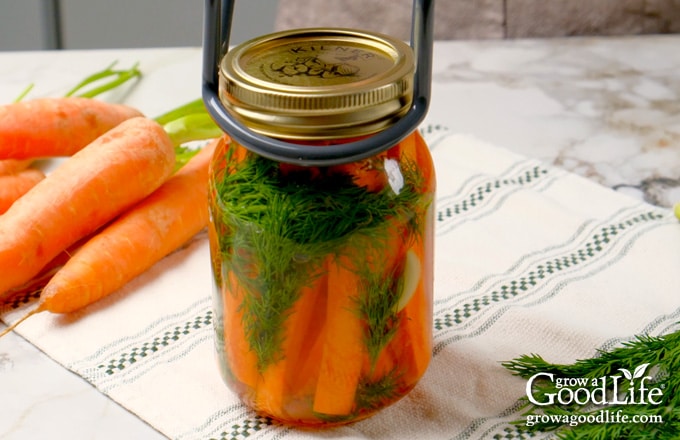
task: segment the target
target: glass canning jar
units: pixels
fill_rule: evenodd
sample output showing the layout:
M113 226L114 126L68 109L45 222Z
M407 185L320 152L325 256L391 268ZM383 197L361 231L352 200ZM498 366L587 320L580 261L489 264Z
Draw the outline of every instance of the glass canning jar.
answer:
M400 142L359 158L343 161L341 155L328 163L302 164L261 154L232 140L227 132L215 153L210 173L210 247L214 286L216 346L222 376L231 390L256 411L285 423L304 426L330 426L360 420L399 400L414 387L429 366L432 347L432 305L435 174L429 150L418 131L405 133ZM399 120L410 108L413 90L414 58L410 46L384 35L343 29L310 29L281 32L251 40L229 51L220 64L219 98L227 111L254 132L307 147L342 149L343 144L377 134Z

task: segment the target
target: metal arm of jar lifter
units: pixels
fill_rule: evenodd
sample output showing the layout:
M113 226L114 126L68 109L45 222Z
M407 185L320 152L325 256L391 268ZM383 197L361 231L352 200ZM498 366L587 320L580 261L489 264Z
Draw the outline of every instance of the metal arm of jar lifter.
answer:
M231 138L251 151L274 160L308 166L325 166L351 162L369 157L394 146L416 129L426 115L429 105L432 62L434 0L414 0L410 43L415 55L417 64L414 80L414 94L411 108L397 123L376 134L357 141L323 147L307 146L288 142L255 133L234 118L224 107L219 98L219 63L228 50L232 17L234 4L234 0L205 0L203 47L203 100L207 110L220 128L229 134Z

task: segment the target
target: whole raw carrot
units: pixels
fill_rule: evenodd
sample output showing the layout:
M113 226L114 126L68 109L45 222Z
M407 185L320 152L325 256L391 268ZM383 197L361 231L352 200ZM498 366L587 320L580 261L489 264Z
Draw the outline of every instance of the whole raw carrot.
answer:
M149 196L124 213L82 245L61 269L57 272L43 289L40 300L40 308L55 313L66 313L75 311L112 293L148 269L164 257L183 245L206 226L208 221L207 193L208 189L208 168L217 140L207 145L174 175Z
M8 290L4 293L0 293L0 305L7 303L18 297L25 297L26 294L34 293L39 295L52 277L68 260L75 252L90 236L83 238L62 251L42 268L40 272L26 283ZM12 329L17 325L12 325Z
M171 141L160 125L150 119L139 117L124 122L98 138L86 147L65 161L44 179L18 200L0 218L0 265L2 272L0 279L0 293L26 282L39 272L51 259L77 240L93 232L132 205L151 193L169 177L174 167L174 149Z
M38 183L45 178L45 174L41 171L37 169L26 169L15 173L7 175L0 175L0 214L5 213L13 203Z
M25 169L34 161L31 159L5 159L0 161L0 176L16 173Z
M23 159L45 157L68 156L83 148L98 137L125 120L143 115L137 110L125 105L105 102L97 99L77 97L59 97L57 98L40 98L8 104L0 106L0 159Z

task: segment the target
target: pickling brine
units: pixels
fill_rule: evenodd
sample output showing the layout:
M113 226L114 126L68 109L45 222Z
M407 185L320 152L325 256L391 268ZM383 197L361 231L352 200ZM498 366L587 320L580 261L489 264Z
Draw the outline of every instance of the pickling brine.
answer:
M415 95L414 52L406 43L388 36L345 29L308 29L285 31L254 39L229 50L219 63L219 113L231 120L211 162L209 186L209 236L214 289L215 341L221 373L228 387L247 405L263 415L294 426L324 427L353 422L367 417L404 397L418 382L428 367L432 349L432 307L435 176L430 151L416 128L411 110L424 102L424 95Z
M229 387L246 403L263 414L291 424L312 426L340 424L362 419L405 396L421 378L430 362L432 347L433 218L435 179L431 156L417 130L396 145L368 159L332 166L299 166L268 159L250 151L225 137L215 154L211 170L210 193L211 222L209 232L215 288L216 342L221 372Z

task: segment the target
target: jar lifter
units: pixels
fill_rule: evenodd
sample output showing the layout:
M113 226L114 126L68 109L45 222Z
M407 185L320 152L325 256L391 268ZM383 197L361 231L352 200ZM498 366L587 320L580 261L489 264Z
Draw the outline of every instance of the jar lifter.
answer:
M203 51L202 94L204 105L218 126L234 140L248 149L270 159L307 166L326 166L350 162L370 157L395 145L415 130L425 117L429 106L432 63L434 0L414 0L413 6L410 44L415 54L416 64L412 105L408 112L395 124L378 133L357 141L322 147L301 145L261 135L250 130L232 116L225 108L219 98L219 63L228 50L234 6L234 0L205 0L204 19Z

